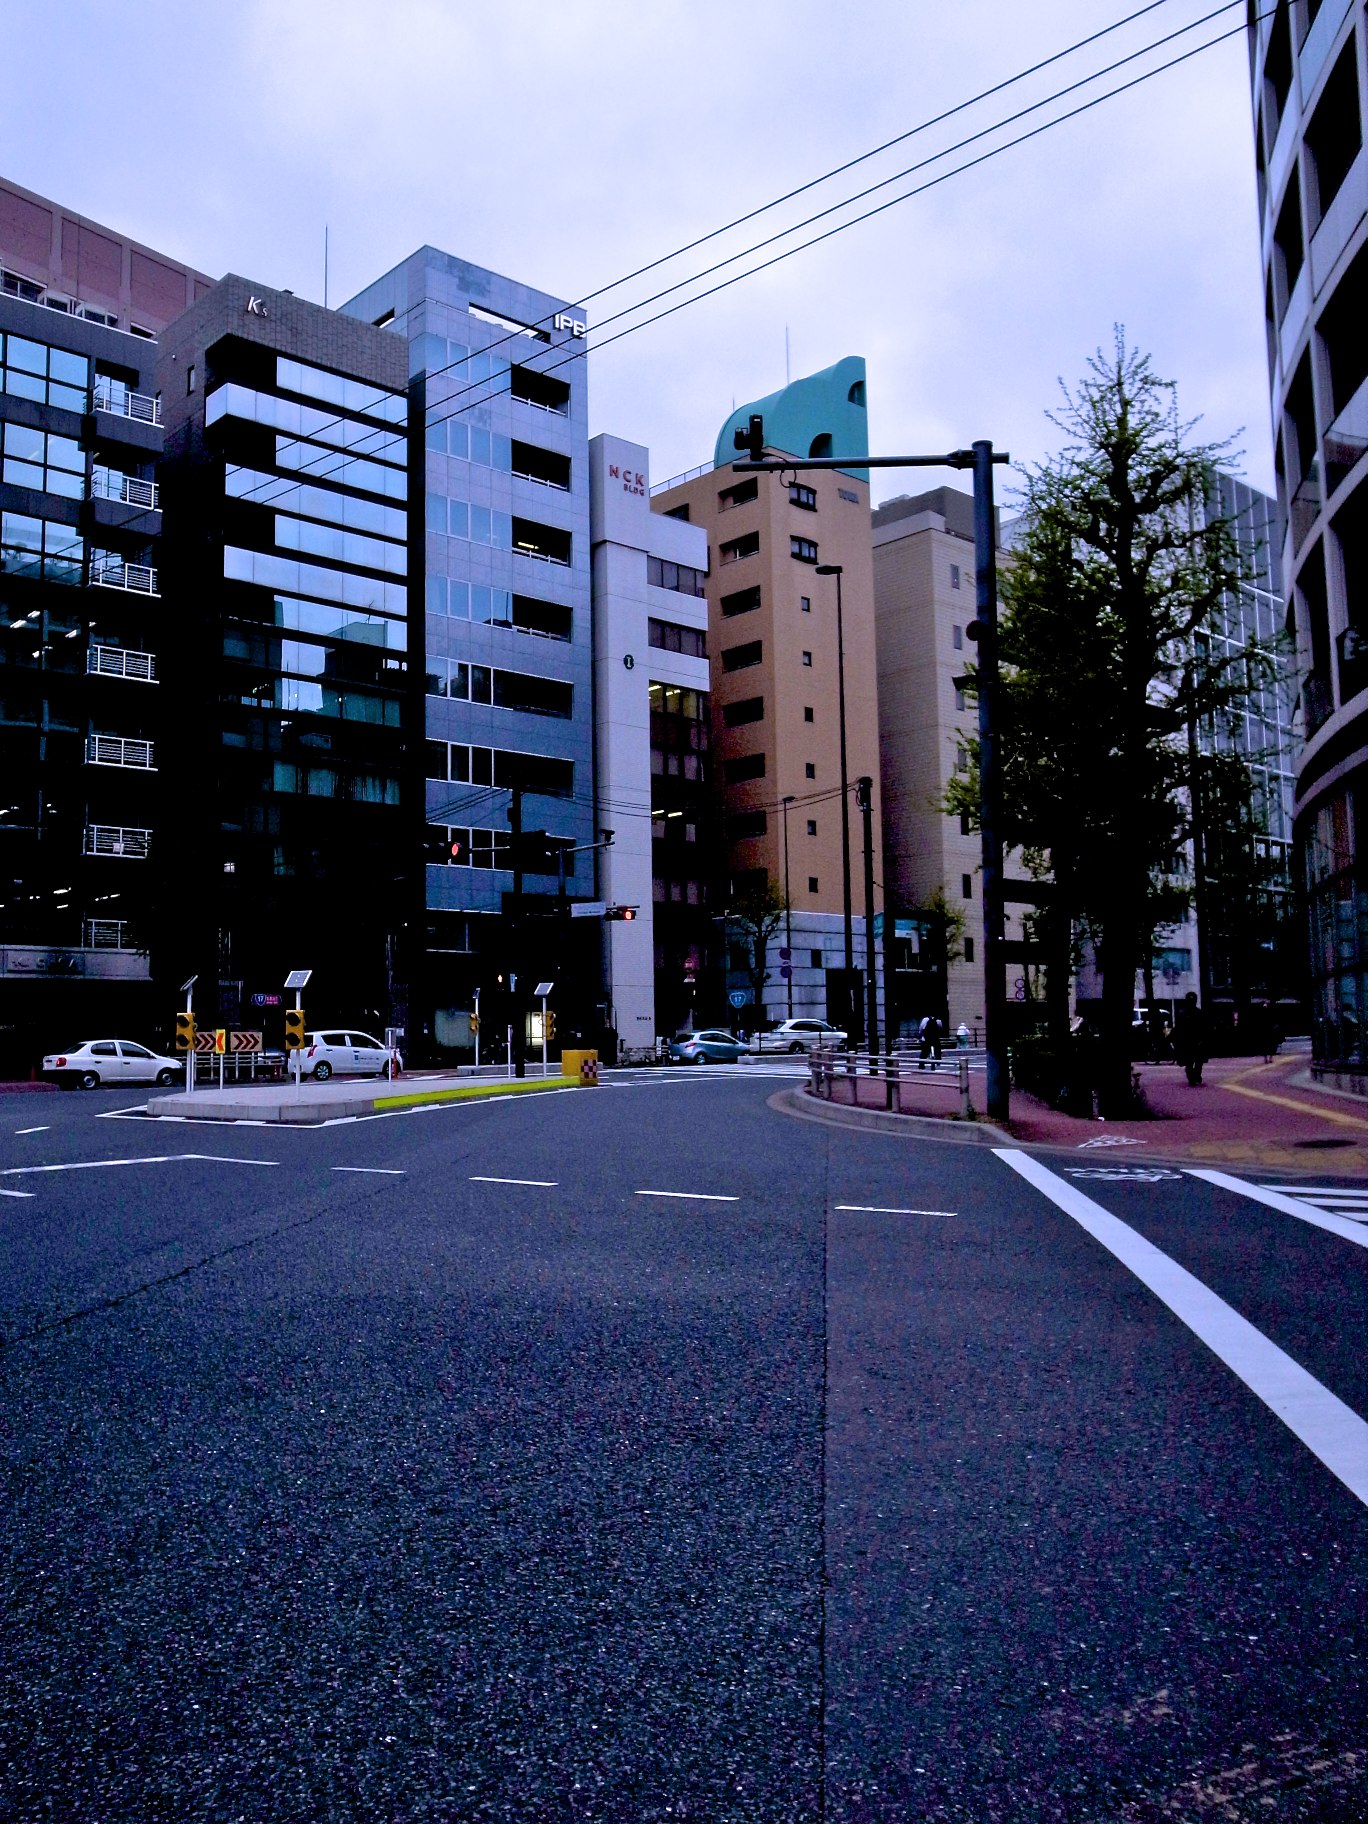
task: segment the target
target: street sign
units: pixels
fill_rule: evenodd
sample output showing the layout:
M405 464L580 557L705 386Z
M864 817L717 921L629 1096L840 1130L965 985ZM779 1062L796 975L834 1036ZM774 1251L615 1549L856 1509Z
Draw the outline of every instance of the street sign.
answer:
M781 947L778 951L778 957L781 963L790 963L792 960L792 954L790 949L786 947Z
M260 1053L263 1048L263 1033L259 1031L246 1031L241 1030L231 1032L229 1049L233 1053Z
M570 903L570 917L575 918L587 917L602 918L607 910L606 902L598 901L579 901Z
M301 991L308 983L312 970L294 970L288 975L284 984L285 990Z
M194 1038L194 1049L196 1053L213 1053L216 1049L216 1035L214 1031L206 1029L196 1031Z
M728 997L729 1002L733 1008L739 1009L745 1006L751 998L748 991L737 989L729 992Z
M282 996L278 993L253 993L250 997L251 1005L256 1008L277 1007L282 1004Z
M224 1054L227 1049L227 1029L214 1029L212 1050L217 1054Z
M781 963L779 970L780 978L787 980L792 978L793 972L792 964L787 963Z

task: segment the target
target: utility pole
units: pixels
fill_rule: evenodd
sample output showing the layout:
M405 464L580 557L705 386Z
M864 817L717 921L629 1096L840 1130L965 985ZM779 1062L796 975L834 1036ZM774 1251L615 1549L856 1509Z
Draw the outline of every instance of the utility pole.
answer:
M793 983L793 959L789 862L788 815L790 805L794 800L794 794L786 794L782 799L784 860L785 938L787 969L787 1016L791 1021L794 1016Z
M872 777L863 774L856 781L857 802L862 813L864 846L864 901L866 992L866 1045L871 1057L871 1073L875 1070L874 1056L878 1047L876 955L874 924L874 862L872 820Z
M836 583L838 653L838 706L842 855L844 962L846 993L850 995L854 965L853 946L852 893L849 816L849 794L844 667L842 565L817 565L817 575L834 575Z
M509 965L511 1028L510 1043L514 1076L522 1079L526 1074L525 1044L526 1024L523 1014L519 972L521 967L520 946L523 896L522 785L516 782L512 787L508 813L513 851L513 907L509 935Z
M979 641L978 685L984 934L985 1016L987 1059L987 1112L992 1119L1008 1119L1010 1097L1006 1015L1001 818L1001 773L996 730L998 687L996 549L992 467L1011 461L1007 452L995 450L990 439L945 454L879 457L861 454L808 458L766 457L762 414L751 414L747 428L735 431L735 448L749 452L750 459L733 462L734 473L778 472L796 474L810 470L943 467L973 471L976 562L976 620L967 631ZM838 575L838 640L840 603Z
M984 1003L987 1059L986 1111L990 1119L1007 1120L1010 1101L1009 1055L1006 1032L1007 1001L1003 883L1003 852L1000 820L1002 789L997 727L999 683L997 625L996 539L993 472L994 453L991 441L979 440L973 446L976 577L976 621L969 631L976 640L981 804L982 892L984 911Z

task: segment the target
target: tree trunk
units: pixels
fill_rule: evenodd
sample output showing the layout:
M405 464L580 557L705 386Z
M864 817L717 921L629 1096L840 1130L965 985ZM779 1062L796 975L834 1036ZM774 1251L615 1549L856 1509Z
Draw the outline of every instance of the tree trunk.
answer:
M1135 926L1134 908L1114 900L1102 929L1104 962L1102 1002L1102 1025L1099 1062L1099 1112L1108 1119L1122 1119L1134 1111L1131 1071L1132 1014L1139 939Z

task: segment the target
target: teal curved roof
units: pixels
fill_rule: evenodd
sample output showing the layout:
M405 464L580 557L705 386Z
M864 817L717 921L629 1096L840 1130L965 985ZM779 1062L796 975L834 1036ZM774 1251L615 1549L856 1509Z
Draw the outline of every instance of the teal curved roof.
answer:
M827 369L791 382L780 391L737 408L723 424L715 448L715 468L727 466L741 455L734 447L734 431L746 428L751 413L763 415L766 447L799 457L825 455L861 457L869 455L864 358L849 355ZM868 483L868 469L853 465L845 472Z

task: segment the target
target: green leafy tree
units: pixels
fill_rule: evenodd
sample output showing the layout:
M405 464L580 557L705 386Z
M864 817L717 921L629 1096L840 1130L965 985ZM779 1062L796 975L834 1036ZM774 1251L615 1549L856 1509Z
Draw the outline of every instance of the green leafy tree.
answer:
M1211 509L1213 475L1228 446L1196 443L1178 413L1174 385L1155 375L1148 357L1128 347L1119 329L1110 355L1100 351L1052 421L1067 438L1061 452L1027 472L1022 533L1003 579L1004 611L1000 639L1005 842L1056 882L1056 906L1093 938L1103 981L1099 1077L1103 1113L1122 1114L1130 1104L1131 1013L1136 971L1148 961L1155 930L1181 917L1190 888L1182 855L1190 827L1189 731L1233 704L1267 674L1268 655L1208 638L1245 571L1231 523Z
M745 970L751 982L757 1022L764 1018L764 986L771 977L766 965L769 946L778 932L787 909L787 900L769 877L757 875L740 879L733 892L727 915L732 934L739 937L746 954Z

